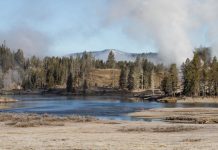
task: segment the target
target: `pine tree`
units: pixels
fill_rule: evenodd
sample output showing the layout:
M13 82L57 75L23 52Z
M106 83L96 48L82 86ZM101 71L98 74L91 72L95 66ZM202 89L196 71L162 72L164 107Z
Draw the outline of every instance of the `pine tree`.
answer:
M200 94L200 84L201 68L201 60L199 54L200 53L194 52L194 57L192 61L192 66L193 76L193 80L192 78L193 82L193 92L194 96L199 96Z
M19 50L15 53L15 57L14 55L16 61L19 65L23 67L25 60L23 52L21 49L17 49Z
M175 95L175 93L177 89L178 83L178 72L176 64L172 64L169 71L170 72L170 76L172 84L172 93L174 97Z
M107 68L115 68L115 62L116 64L115 57L113 51L110 51L109 55L108 56L107 63L106 61Z
M87 80L84 80L83 87L83 94L86 94L86 92L88 88Z
M201 92L203 96L207 96L206 95L208 92L208 86L209 70L211 62L211 49L206 47L201 47L197 49L196 50L196 51L198 54L201 60L200 81L200 92Z
M217 96L218 94L218 62L216 57L214 57L211 64L211 68L209 72L209 91L210 95L214 95Z
M166 74L161 83L161 89L165 94L166 95L172 95L173 91L172 85L172 81L169 74Z
M164 94L175 96L175 93L177 89L178 83L178 73L177 69L176 64L172 64L169 69L167 74L165 76L162 82L161 86L162 90L166 93Z
M130 91L134 89L134 83L135 85L134 80L134 66L131 66L130 69L128 76L128 86L127 87L129 91L130 89Z
M122 67L121 70L120 76L119 83L120 88L122 89L126 88L127 84L127 76L126 67Z
M151 87L151 79L152 73L154 66L153 64L146 59L144 60L143 61L142 67L143 69L143 78L142 76L143 80L143 85L144 89L147 89Z
M187 59L185 63L184 62L182 66L183 80L183 94L189 96L193 95L192 94L193 88L193 73L191 61L188 59Z
M70 72L67 79L67 84L66 88L67 92L72 92L73 88L73 80L72 73Z
M137 56L137 57L134 63L134 72L135 84L135 88L138 89L142 88L143 87L142 83L143 84L142 78L144 77L142 77L143 73L142 64L142 60L140 56Z

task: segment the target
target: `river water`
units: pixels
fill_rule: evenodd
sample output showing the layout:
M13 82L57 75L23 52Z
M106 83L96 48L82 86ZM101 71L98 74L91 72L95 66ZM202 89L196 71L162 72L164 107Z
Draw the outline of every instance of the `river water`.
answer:
M192 107L218 107L218 104L171 104L152 102L127 102L124 98L120 97L104 97L100 96L96 97L77 97L55 96L13 96L12 98L18 99L19 101L15 103L3 104L10 109L0 110L0 112L7 112L26 113L51 114L64 116L65 115L83 115L94 116L101 119L122 120L143 120L141 119L133 118L126 115L127 114L133 112L154 108L166 108L187 107L185 108ZM145 121L153 121L153 119L142 119Z

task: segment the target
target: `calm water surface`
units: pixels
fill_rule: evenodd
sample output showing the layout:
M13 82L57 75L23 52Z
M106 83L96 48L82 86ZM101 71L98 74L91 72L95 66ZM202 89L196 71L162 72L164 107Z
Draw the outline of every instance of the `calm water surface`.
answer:
M127 102L124 98L120 97L82 97L50 96L52 97L46 96L13 96L13 98L20 100L16 103L4 104L10 107L10 109L4 110L0 110L0 112L5 112L28 113L32 113L45 114L43 113L58 115L70 115L74 114L79 115L85 115L94 116L102 119L123 120L143 120L126 116L127 113L129 113L148 109L155 108L164 108L187 107L218 107L218 105L216 104L170 104L151 102ZM152 120L146 119L145 121L154 121Z

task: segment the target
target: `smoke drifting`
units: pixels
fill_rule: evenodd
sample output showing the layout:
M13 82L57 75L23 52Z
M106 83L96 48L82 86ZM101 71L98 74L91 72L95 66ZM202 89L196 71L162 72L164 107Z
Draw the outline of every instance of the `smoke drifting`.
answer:
M218 1L214 0L108 0L108 8L106 11L106 17L104 21L104 25L111 25L118 24L122 22L126 22L123 31L129 36L133 38L139 37L143 39L145 44L147 39L152 39L159 52L161 59L165 62L169 63L176 62L180 64L188 57L192 57L194 48L201 45L202 44L204 46L205 43L200 43L199 42L197 46L194 42L198 37L194 34L197 32L205 37L212 48L214 54L218 55L218 31L217 27L218 23Z
M46 55L47 50L48 51L52 41L44 34L40 32L27 27L26 28L22 27L18 28L14 28L8 31L7 31L0 33L0 40L2 43L5 39L6 43L6 45L11 48L11 49L16 51L18 48L23 50L25 55L25 56L29 57L33 55L42 56Z
M160 55L160 60L169 63L176 63L180 64L188 57L192 57L194 48L201 46L208 46L212 47L213 53L218 56L218 0L91 0L76 1L68 0L52 0L41 0L37 1L21 0L19 4L15 7L6 7L13 4L14 0L8 0L9 2L2 6L7 8L6 11L0 14L2 18L1 22L6 22L5 28L0 28L0 42L6 41L8 46L15 50L19 48L23 49L27 55L45 55L50 54L55 55L51 49L60 48L61 54L64 47L70 49L74 43L76 49L80 48L80 45L86 45L82 47L92 48L101 43L106 43L104 36L107 36L112 39L111 46L115 46L116 42L113 43L113 35L117 28L120 32L120 28L128 36L127 41L130 37L135 40L135 44L142 45L142 43L146 46L152 43Z
M9 1L2 4L5 4L1 7L5 7L6 11L2 10L1 9L1 13L6 14L7 14L6 17L2 18L2 22L7 24L7 26L3 28L0 28L0 43L2 44L4 40L6 41L6 45L15 51L18 49L22 49L24 52L25 56L29 57L33 55L39 56L43 56L47 55L53 41L52 42L53 39L45 32L39 28L37 28L33 25L37 25L41 27L42 27L43 24L48 22L53 16L53 13L50 11L51 9L49 4L48 1L40 0L36 2L36 1L21 0L15 4L13 0L9 0ZM10 7L14 5L18 5L15 7Z

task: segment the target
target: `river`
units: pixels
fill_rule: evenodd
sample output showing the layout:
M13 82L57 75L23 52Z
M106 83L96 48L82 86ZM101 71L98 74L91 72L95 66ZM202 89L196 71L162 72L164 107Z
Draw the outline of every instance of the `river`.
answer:
M5 112L26 113L51 114L63 116L66 115L83 115L94 116L101 119L122 120L143 120L141 119L133 118L126 115L127 114L133 112L149 109L156 108L165 108L188 107L218 107L218 104L175 104L151 102L130 102L121 97L107 97L99 96L93 97L95 96L89 97L78 97L56 96L30 96L24 95L26 96L11 96L20 101L13 103L4 104L5 107L8 107L8 109L0 110L0 112ZM152 121L155 119L146 119L143 121Z

